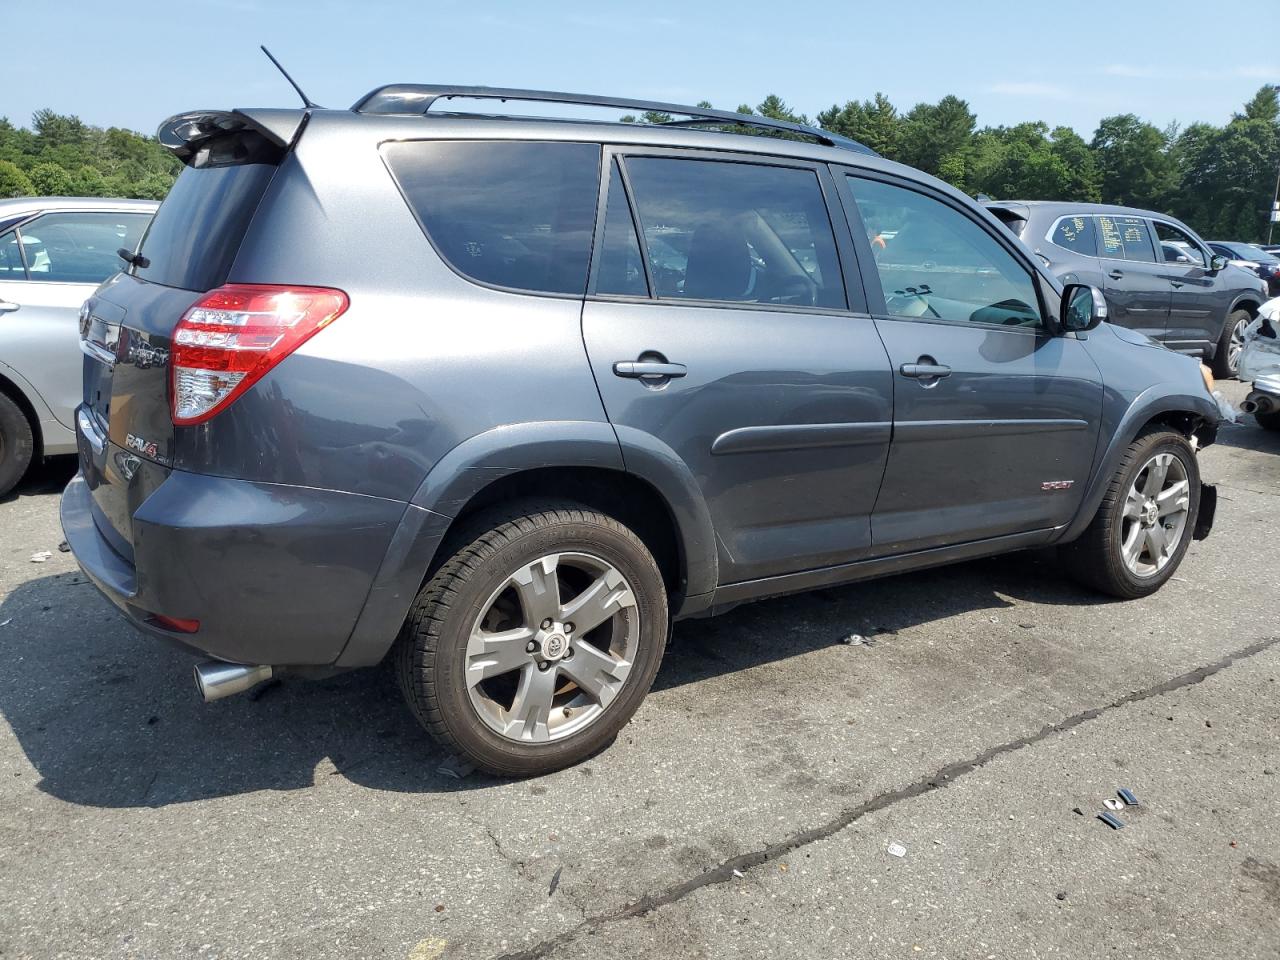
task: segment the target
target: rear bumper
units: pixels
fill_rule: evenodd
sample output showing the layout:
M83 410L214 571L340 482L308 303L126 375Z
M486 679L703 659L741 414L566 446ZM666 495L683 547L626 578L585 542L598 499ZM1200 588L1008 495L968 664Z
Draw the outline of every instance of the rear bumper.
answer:
M132 514L133 562L114 549L95 523L91 491L81 475L73 479L61 497L61 520L66 540L86 576L139 630L227 661L282 666L318 666L334 664L350 637L405 509L405 503L326 490L258 483L172 471ZM167 630L150 621L156 615L200 622L194 634Z

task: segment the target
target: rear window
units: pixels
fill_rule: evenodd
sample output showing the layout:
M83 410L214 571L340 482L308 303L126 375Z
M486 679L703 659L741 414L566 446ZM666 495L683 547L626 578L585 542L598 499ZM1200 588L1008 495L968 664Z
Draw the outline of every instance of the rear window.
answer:
M1059 220L1049 240L1057 246L1084 255L1092 257L1096 255L1095 227L1093 219L1087 216L1067 216Z
M385 161L408 203L438 253L458 272L475 281L496 286L542 293L584 295L596 210L601 147L589 143L416 141L387 144L384 148Z
M196 291L207 291L224 283L252 217L277 167L268 163L248 163L184 169L159 209L143 241L140 253L150 261L148 266L135 269L136 276L161 285Z

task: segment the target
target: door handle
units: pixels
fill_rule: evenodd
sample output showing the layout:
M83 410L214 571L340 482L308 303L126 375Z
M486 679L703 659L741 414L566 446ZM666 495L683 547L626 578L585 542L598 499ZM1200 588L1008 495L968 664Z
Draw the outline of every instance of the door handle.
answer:
M921 358L921 362L901 364L900 373L905 377L924 380L934 380L948 377L952 371L949 366L934 362L928 358ZM931 362L922 362L927 360Z
M1123 278L1124 274L1122 270L1118 269L1113 269L1107 274L1110 278L1118 280Z
M625 361L613 363L613 371L616 376L624 378L641 379L676 378L683 377L688 373L685 365L676 363L653 361Z
M20 304L0 300L0 313L8 313L16 311L20 308Z
M1175 280L1171 280L1171 285L1175 288L1180 288L1184 285L1182 281Z

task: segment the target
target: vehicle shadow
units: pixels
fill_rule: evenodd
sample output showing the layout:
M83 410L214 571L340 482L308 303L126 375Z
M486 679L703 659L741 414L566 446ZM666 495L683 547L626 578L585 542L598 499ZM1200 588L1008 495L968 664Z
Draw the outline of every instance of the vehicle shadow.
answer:
M1258 424L1251 415L1241 415L1239 424L1221 424L1216 440L1214 445L1280 456L1280 431L1264 429Z
M60 492L74 476L78 466L77 457L73 455L52 457L42 463L32 465L25 476L11 491L0 498L0 503L6 503L24 496L46 495Z
M195 656L138 635L77 571L24 582L0 603L0 639L7 665L0 677L0 710L40 778L39 789L68 802L97 807L154 807L263 790L310 788L337 774L374 789L401 792L439 792L482 789L504 782L478 774L459 780L439 770L445 757L408 714L387 668L353 672L316 682L289 679L208 706L198 702L189 673ZM872 636L965 611L1006 609L1009 597L1065 606L1098 603L1099 599L1064 582L1050 554L1043 552L992 559L742 606L716 619L681 622L654 689L668 690L836 645L852 631Z

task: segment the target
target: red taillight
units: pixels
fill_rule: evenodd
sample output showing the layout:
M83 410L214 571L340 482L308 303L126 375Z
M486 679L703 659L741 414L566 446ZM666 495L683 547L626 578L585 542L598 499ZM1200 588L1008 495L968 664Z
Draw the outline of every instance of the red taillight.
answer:
M350 304L344 292L330 288L244 284L229 284L209 292L186 311L174 331L171 352L172 384L172 421L178 425L199 424L220 412L314 334L342 314Z

